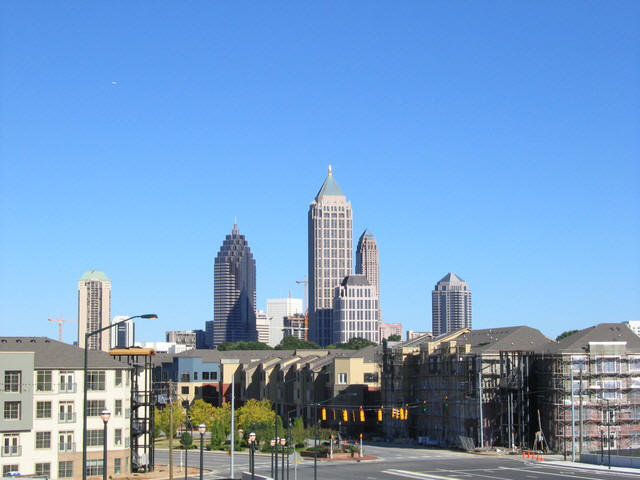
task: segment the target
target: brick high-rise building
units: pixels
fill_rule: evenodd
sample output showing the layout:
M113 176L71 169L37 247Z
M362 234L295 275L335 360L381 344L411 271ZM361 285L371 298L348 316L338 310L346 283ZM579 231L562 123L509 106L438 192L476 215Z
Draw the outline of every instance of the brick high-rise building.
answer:
M345 277L352 273L353 263L352 230L352 211L351 206L333 176L331 166L329 166L328 174L319 192L309 206L308 217L308 244L309 334L310 340L324 346L333 342L333 300L335 289Z
M256 264L244 235L240 234L238 227L235 223L231 234L227 235L215 260L214 271L214 317L212 329L207 328L207 334L213 337L206 340L213 347L225 342L250 341L257 341L256 320Z
M370 285L374 287L379 302L380 296L379 266L377 242L375 236L366 228L359 239L356 252L356 274L360 274L365 275ZM378 316L378 320L382 321L381 309L379 309Z
M439 281L432 292L432 325L433 335L436 336L465 327L472 328L472 316L471 293L466 282L454 273L449 273Z
M104 272L97 270L87 270L78 282L78 344L79 348L85 348L85 334L110 325L111 289L111 282ZM89 337L88 348L92 350L110 351L110 329Z

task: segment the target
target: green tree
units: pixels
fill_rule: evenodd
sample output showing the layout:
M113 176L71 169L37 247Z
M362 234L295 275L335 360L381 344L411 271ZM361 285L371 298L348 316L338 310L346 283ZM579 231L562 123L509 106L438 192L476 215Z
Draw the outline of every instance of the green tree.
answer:
M270 401L265 399L260 401L255 399L249 399L247 403L236 411L236 423L239 428L243 429L246 436L253 430L259 441L266 440L265 435L268 435L275 421L275 413L272 409Z
M296 417L292 425L291 430L291 435L295 446L296 445L303 444L305 439L305 429L303 420L299 417Z
M196 426L202 423L208 426L212 421L214 413L215 407L202 399L196 399L190 408L190 417L193 425Z
M231 412L230 404L226 402L220 407L214 407L211 412L210 421L206 423L211 434L211 448L217 448L224 445L228 435L230 434Z
M557 341L559 341L579 331L580 330L567 330L569 331L565 331L558 336L556 338Z
M272 347L264 343L255 341L244 342L243 340L238 342L224 342L217 347L219 351L242 350L272 350Z
M173 412L173 431L170 433L175 437L176 432L181 424L185 421L186 417L184 409L178 402L174 402L174 403L166 405L163 409L155 408L154 419L156 427L168 436L169 436L170 415L169 414L171 409Z
M354 350L358 350L365 347L375 345L377 344L366 339L359 337L354 337L356 338L351 338L348 342L344 343L340 343L333 345L331 345L327 348L347 349Z
M388 341L401 341L401 336L397 334L393 334L388 337L387 338Z
M318 344L300 339L292 336L288 336L283 338L279 345L275 346L275 350L285 350L308 349L317 349L321 348Z
M188 449L192 446L193 440L192 435L188 432L184 432L181 436L180 440L180 444L181 444L183 448Z

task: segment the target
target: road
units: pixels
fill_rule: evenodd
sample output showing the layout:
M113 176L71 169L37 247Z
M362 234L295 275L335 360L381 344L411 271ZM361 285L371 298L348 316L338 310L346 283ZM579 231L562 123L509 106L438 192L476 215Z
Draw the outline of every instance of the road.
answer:
M365 449L367 454L377 456L379 460L363 462L318 461L318 480L360 479L365 480L401 480L405 479L432 480L564 480L570 479L583 480L614 480L639 479L640 475L573 468L529 461L513 456L485 456L452 451L394 447L370 446ZM204 468L211 471L205 475L205 480L229 477L229 456L223 452L204 452ZM256 473L270 475L271 459L269 455L255 454ZM304 460L297 468L297 480L313 480L313 461ZM248 455L244 452L235 455L235 477L239 478L240 472L248 470ZM158 463L166 464L168 460L168 452L164 450L156 450L156 459ZM189 454L189 464L197 467L199 460L199 452L193 449ZM289 480L295 480L294 465L290 465ZM176 466L184 452L175 452Z

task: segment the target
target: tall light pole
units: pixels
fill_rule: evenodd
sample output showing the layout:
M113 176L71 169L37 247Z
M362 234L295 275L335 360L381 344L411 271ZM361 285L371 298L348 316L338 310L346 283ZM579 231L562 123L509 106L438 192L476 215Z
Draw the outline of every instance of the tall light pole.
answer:
M281 470L281 479L284 480L285 472L285 464L284 466L285 458L285 446L287 442L286 438L282 437L280 440L280 443L282 447Z
M111 414L109 410L104 410L100 412L100 416L103 421L103 476L103 480L107 480L107 468L108 464L107 457L107 424L110 418Z
M256 479L255 478L255 466L254 462L255 448L255 443L256 435L253 431L249 434L248 441L250 449L250 460L249 464L251 476L252 480Z
M120 324L136 318L151 319L156 319L159 317L155 314L144 314L130 317L85 334L84 363L83 396L83 433L82 438L83 442L82 467L82 479L86 480L87 476L86 470L87 458L87 401L88 379L88 341L90 337L101 332L114 327Z
M204 435L206 431L206 426L203 422L198 426L198 430L200 434L200 480L203 480L203 453Z

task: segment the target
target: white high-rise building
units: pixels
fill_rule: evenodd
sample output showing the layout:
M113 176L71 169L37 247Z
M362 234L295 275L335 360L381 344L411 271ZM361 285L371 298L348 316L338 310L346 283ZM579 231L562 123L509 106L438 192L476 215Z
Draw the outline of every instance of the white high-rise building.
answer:
M436 336L465 327L471 328L472 324L472 316L471 293L466 282L455 274L450 272L437 283L432 293L432 325L433 335Z
M87 270L78 282L78 345L81 349L85 347L85 336L87 332L92 332L104 327L110 326L111 287L111 283L104 272L96 270ZM110 346L110 332L108 329L98 334L89 337L88 348L92 350L97 350L108 351Z
M352 220L352 211L351 206L332 175L332 170L330 165L328 174L319 192L310 204L308 214L308 246L309 332L310 340L324 346L332 343L334 337L333 330L333 300L336 287L353 271Z
M640 321L636 321L630 321L626 322L626 324L636 335L640 336Z
M269 319L266 312L262 310L256 310L256 323L257 337L257 341L262 343L269 344L270 340L270 324Z
M134 331L135 325L133 320L128 320L110 329L110 344L111 348L128 348L134 346ZM115 316L111 322L112 325L130 317L128 316Z
M269 338L268 345L275 346L279 344L283 338L284 318L291 315L303 313L303 299L287 297L288 298L267 299L267 309L266 314L270 324L269 331Z
M376 343L380 343L380 323L378 318L379 304L375 286L369 283L365 275L356 275L345 276L339 286L335 288L335 295L333 307L334 322L333 329L333 343L344 343L353 338L362 338Z

